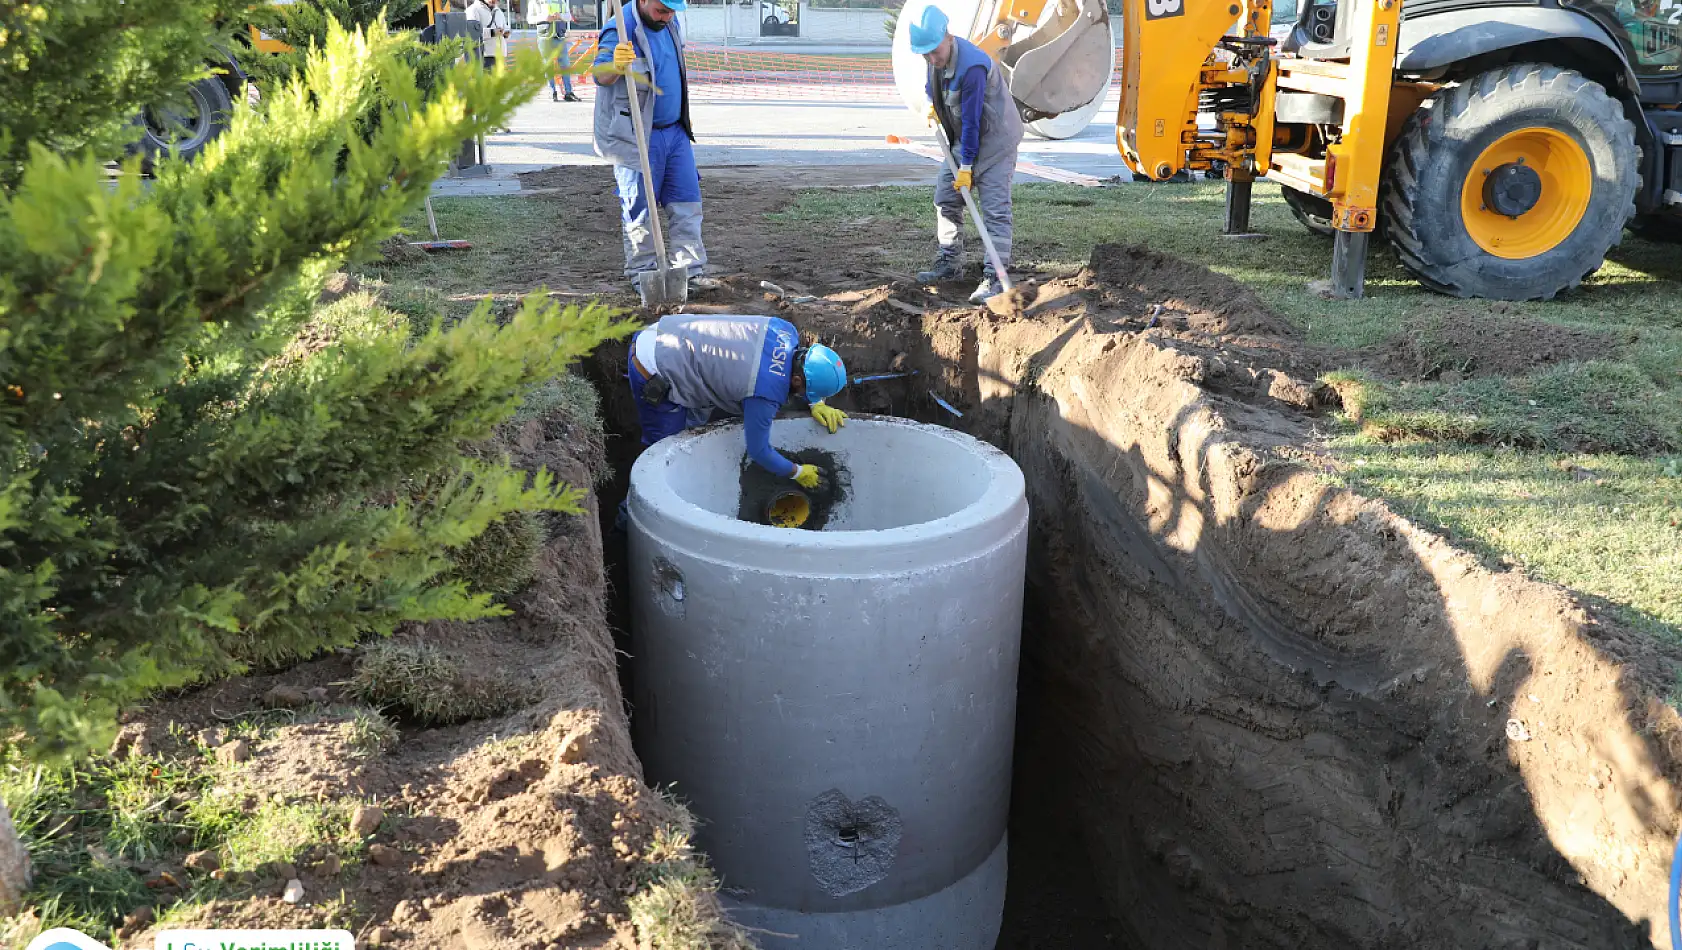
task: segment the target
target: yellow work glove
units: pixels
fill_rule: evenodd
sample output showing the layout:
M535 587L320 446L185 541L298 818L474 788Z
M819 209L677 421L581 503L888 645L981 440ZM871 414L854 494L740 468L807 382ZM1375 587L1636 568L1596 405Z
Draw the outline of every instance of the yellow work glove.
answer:
M812 417L832 434L836 433L840 427L844 426L848 415L844 411L826 405L822 400L811 404L810 408Z
M973 184L973 178L971 166L966 165L961 166L955 177L954 187L958 189L970 189Z
M930 129L934 128L937 123L937 115L935 107L931 104L927 112L927 124Z
M819 470L815 465L807 464L800 464L791 479L802 487L811 490L818 487L820 475Z
M614 48L612 62L614 71L623 74L629 73L635 58L635 50L633 45L629 42L621 40Z

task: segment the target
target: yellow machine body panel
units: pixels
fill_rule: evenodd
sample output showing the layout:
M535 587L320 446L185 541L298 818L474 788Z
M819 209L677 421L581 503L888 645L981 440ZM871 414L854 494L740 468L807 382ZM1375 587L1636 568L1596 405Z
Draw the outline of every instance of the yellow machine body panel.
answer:
M1137 174L1156 179L1168 178L1186 166L1188 148L1196 134L1201 74L1222 37L1232 29L1243 8L1232 0L1123 0L1122 83L1117 129L1117 145L1128 167Z

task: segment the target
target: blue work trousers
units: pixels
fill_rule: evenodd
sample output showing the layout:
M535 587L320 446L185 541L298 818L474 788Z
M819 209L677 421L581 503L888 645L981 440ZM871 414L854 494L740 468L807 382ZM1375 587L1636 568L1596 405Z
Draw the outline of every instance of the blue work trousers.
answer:
M685 268L691 276L701 276L707 258L702 239L702 212L700 180L692 145L680 124L650 130L649 159L653 178L652 189L658 205L667 212L669 227L665 234L670 267ZM649 191L638 168L615 164L614 171L622 211L626 276L657 269L656 257L648 215L647 195Z
M689 427L705 424L710 418L711 410L692 410L677 404L668 398L657 404L651 404L644 400L643 396L646 379L633 363L628 368L627 376L638 414L642 445L647 446L678 433Z
M565 32L560 32L547 36L540 32L539 37L540 50L548 63L551 53L553 53L556 67L561 71L560 78L565 95L570 96L574 95L571 76L563 70L570 69L571 61ZM553 94L556 90L555 69L550 69L548 87Z

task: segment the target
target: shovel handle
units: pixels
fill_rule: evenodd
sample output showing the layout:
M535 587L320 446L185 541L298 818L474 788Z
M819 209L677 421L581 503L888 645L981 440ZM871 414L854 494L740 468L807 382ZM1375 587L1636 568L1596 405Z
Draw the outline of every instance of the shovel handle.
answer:
M963 199L982 240L987 257L1000 281L1003 288L1007 291L1013 289L1014 284L1002 263L992 238L987 229L979 209L969 188L957 188ZM936 123L936 131L948 169L956 177L959 171L943 126Z
M639 98L634 77L628 73L623 78L627 85L632 123L637 144L645 195L658 262L657 270L665 271L670 269L656 197L653 193L653 180L649 156L649 148L639 104ZM611 0L618 29L619 42L628 42L622 0Z

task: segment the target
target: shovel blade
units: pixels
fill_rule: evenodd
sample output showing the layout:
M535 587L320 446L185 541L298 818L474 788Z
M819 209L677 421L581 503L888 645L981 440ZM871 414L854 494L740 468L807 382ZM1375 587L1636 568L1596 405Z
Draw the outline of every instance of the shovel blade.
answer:
M643 272L637 277L637 288L644 307L674 306L686 303L688 294L688 271L682 268L667 269Z

